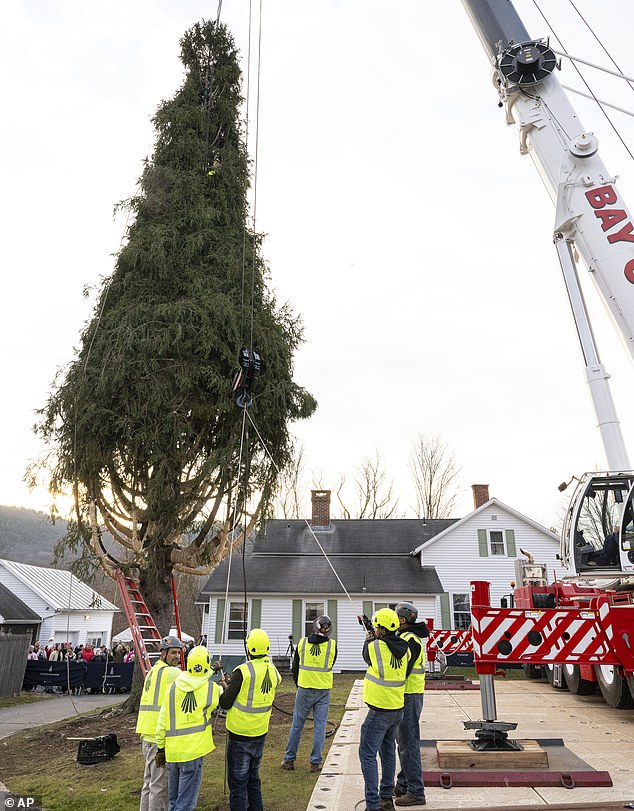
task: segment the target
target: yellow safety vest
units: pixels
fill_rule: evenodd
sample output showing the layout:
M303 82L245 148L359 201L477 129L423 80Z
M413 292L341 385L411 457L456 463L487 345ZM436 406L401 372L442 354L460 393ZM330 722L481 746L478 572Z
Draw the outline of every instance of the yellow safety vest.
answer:
M202 757L215 749L212 733L212 712L218 706L221 690L218 684L209 679L194 691L184 691L175 684L171 685L163 703L157 726L157 744L164 745L166 762L182 762L189 761Z
M382 709L403 709L407 665L411 657L409 648L400 660L394 658L386 643L378 639L368 643L368 651L371 663L366 671L363 688L363 701L370 705Z
M227 711L226 720L226 728L235 734L250 737L256 737L266 734L268 730L271 710L275 695L276 688L282 680L278 671L268 658L250 660L236 668L242 672L242 683L238 694L231 708Z
M299 661L298 686L305 688L322 689L332 689L333 679L332 669L336 653L336 641L330 639L320 644L310 644L305 636L299 640L297 648Z
M405 694L423 693L425 689L426 655L425 640L420 638L418 635L410 631L405 630L399 633L399 636L407 641L412 638L420 645L421 650L407 678L405 686Z
M144 682L140 703L136 728L136 732L146 741L155 742L155 735L159 712L166 692L170 685L181 672L180 668L168 666L164 661L158 660L148 672Z

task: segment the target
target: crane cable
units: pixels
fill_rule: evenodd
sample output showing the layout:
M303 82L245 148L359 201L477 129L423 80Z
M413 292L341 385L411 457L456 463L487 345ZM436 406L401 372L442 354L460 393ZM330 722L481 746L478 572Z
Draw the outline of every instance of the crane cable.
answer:
M634 155L624 140L615 124L613 123L604 106L596 96L575 62L571 60L573 66L592 98L601 110L604 116L608 122L630 158L634 161ZM567 57L568 52L561 39L555 32L553 27L538 4L537 0L533 0L533 4L552 33L554 37L559 43L562 50Z
M597 42L618 72L618 75L625 79L634 93L634 86L631 79L625 75L620 67L605 46L601 40L572 0L569 0L570 5L574 8L575 11Z
M248 432L246 422L248 404L242 406L242 423L238 461L237 480L238 484L230 528L230 534L235 531L237 524L237 510L240 497L240 480L243 469L242 462L245 455L243 491L242 493L244 522L242 546L242 562L244 601L243 630L243 643L246 651L246 634L248 599L247 592L245 558L245 550L247 525L246 521L249 467ZM260 0L258 24L257 83L257 99L255 120L256 142L254 161L254 200L252 221L253 225L253 254L251 287L250 346L253 347L253 337L256 259L256 229L257 174L259 127L259 99L261 66L261 44L262 0ZM249 3L248 25L247 76L245 138L247 149L249 136L251 85L251 32L253 25L252 0ZM247 239L247 228L246 223L243 229L242 273L241 288L241 343L244 338ZM230 549L225 590L225 608L222 624L220 646L220 659L222 656L222 647L228 627L228 598L232 558L232 549ZM245 179L245 198L247 180Z

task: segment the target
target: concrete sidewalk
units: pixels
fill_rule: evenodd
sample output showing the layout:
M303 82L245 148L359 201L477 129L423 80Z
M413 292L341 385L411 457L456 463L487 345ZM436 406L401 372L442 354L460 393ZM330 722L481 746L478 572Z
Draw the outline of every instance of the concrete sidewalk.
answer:
M44 694L37 700L29 703L21 704L12 707L0 708L0 740L25 729L45 725L82 715L94 713L98 708L104 708L123 703L127 699L127 694L97 695L84 694L79 696L73 696L57 694Z
M568 750L583 760L589 768L609 772L614 786L568 789L561 787L455 787L447 789L429 786L426 790L427 809L481 809L507 807L532 809L553 808L616 808L634 800L634 710L620 711L609 708L600 696L574 696L567 692L553 690L547 683L519 680L495 681L498 720L519 723L511 737L519 739L539 739L562 738ZM308 811L358 811L365 808L364 787L358 756L360 729L368 710L362 700L362 681L357 681L351 690L343 717L308 805ZM473 732L464 730L462 721L482 719L481 699L479 691L426 691L421 724L421 740L472 740ZM434 749L423 748L423 770L439 770Z

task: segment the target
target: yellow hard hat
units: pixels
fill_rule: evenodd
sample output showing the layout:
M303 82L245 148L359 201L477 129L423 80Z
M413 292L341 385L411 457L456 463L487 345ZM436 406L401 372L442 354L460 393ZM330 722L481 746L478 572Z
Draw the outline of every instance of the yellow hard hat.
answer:
M399 617L395 611L389 608L382 608L377 610L373 618L373 625L384 627L389 631L394 631L400 628L400 624Z
M187 671L193 675L204 675L208 673L211 668L209 651L203 646L197 646L192 649L187 658Z
M270 642L267 634L263 629L255 628L257 629L252 629L247 638L246 643L249 654L254 655L264 655L268 653L270 649Z

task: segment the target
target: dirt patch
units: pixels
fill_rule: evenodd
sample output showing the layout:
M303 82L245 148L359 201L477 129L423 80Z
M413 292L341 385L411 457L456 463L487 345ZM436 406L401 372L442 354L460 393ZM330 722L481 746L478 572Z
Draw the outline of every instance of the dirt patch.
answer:
M50 727L36 727L0 741L0 775L9 775L16 776L33 773L35 764L45 766L61 756L72 759L76 757L79 745L79 740L68 740L74 738L92 738L115 733L122 752L128 748L139 748L139 737L135 731L137 718L136 714L122 713L119 708L110 708L98 714L88 717L81 717L58 723ZM271 716L271 726L290 725L294 703L294 694L283 694L276 697ZM215 739L221 739L226 733L224 714L218 714L214 719L213 730Z

